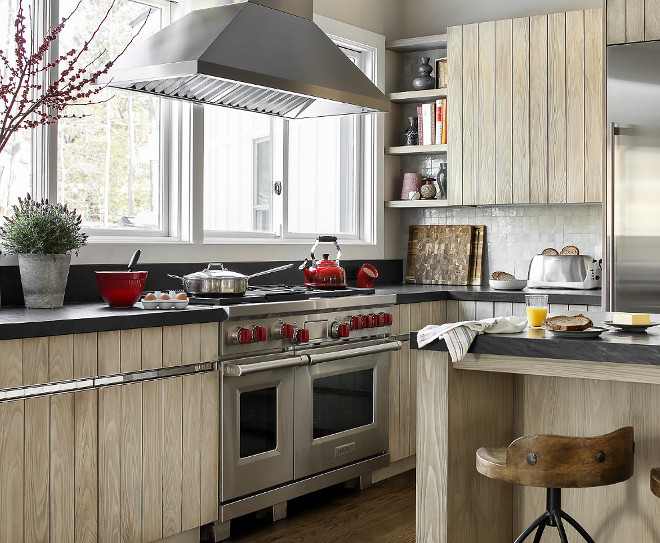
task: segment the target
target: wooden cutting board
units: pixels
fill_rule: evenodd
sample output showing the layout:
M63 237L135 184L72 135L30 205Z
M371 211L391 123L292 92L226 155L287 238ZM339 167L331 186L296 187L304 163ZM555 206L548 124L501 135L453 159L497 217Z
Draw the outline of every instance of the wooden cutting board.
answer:
M472 251L474 227L470 225L418 225L410 227L409 232L406 278L406 283L460 285L468 285L470 277L470 264Z
M482 267L485 238L486 229L485 225L475 225L474 227L472 243L472 251L470 265L470 275L468 284L471 286L480 286L482 283Z

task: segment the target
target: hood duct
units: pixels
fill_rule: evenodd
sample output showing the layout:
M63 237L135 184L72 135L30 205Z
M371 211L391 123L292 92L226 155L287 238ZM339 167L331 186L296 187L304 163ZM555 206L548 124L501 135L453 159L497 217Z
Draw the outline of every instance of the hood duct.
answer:
M191 12L144 41L131 47L99 83L117 88L148 93L158 96L229 107L289 118L303 118L390 111L389 102L382 93L312 20L312 0L249 0L243 3L226 5Z

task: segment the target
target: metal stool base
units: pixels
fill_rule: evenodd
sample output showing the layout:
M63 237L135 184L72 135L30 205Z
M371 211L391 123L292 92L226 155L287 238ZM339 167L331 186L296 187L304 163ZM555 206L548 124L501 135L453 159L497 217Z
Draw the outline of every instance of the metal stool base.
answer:
M587 543L595 543L593 539L581 525L561 509L561 489L548 488L547 491L547 500L546 511L540 516L516 539L514 543L521 543L527 539L536 529L536 532L533 543L539 543L546 526L556 527L560 537L561 543L568 543L562 519L572 525Z

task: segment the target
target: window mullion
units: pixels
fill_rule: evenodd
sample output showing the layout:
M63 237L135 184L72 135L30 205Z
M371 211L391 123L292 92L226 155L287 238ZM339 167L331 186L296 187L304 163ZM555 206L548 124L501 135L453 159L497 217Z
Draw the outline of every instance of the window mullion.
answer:
M289 209L289 155L290 157L289 148L290 143L289 136L289 121L284 119L282 132L283 154L282 188L282 195L281 199L282 203L282 215L281 230L280 234L282 238L289 238L289 233L288 221Z

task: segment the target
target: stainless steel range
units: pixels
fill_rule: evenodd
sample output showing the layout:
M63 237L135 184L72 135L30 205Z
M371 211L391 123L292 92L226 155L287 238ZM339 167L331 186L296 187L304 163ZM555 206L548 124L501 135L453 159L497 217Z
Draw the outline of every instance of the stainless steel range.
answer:
M401 343L389 338L392 319L389 307L396 302L393 295L353 295L342 297L327 291L306 300L235 305L225 307L228 318L221 326L222 397L220 521L213 527L213 539L218 542L228 537L231 518L269 508L275 520L286 515L286 500L335 484L359 478L362 485L369 485L372 471L388 466L388 406L389 352L401 349Z

